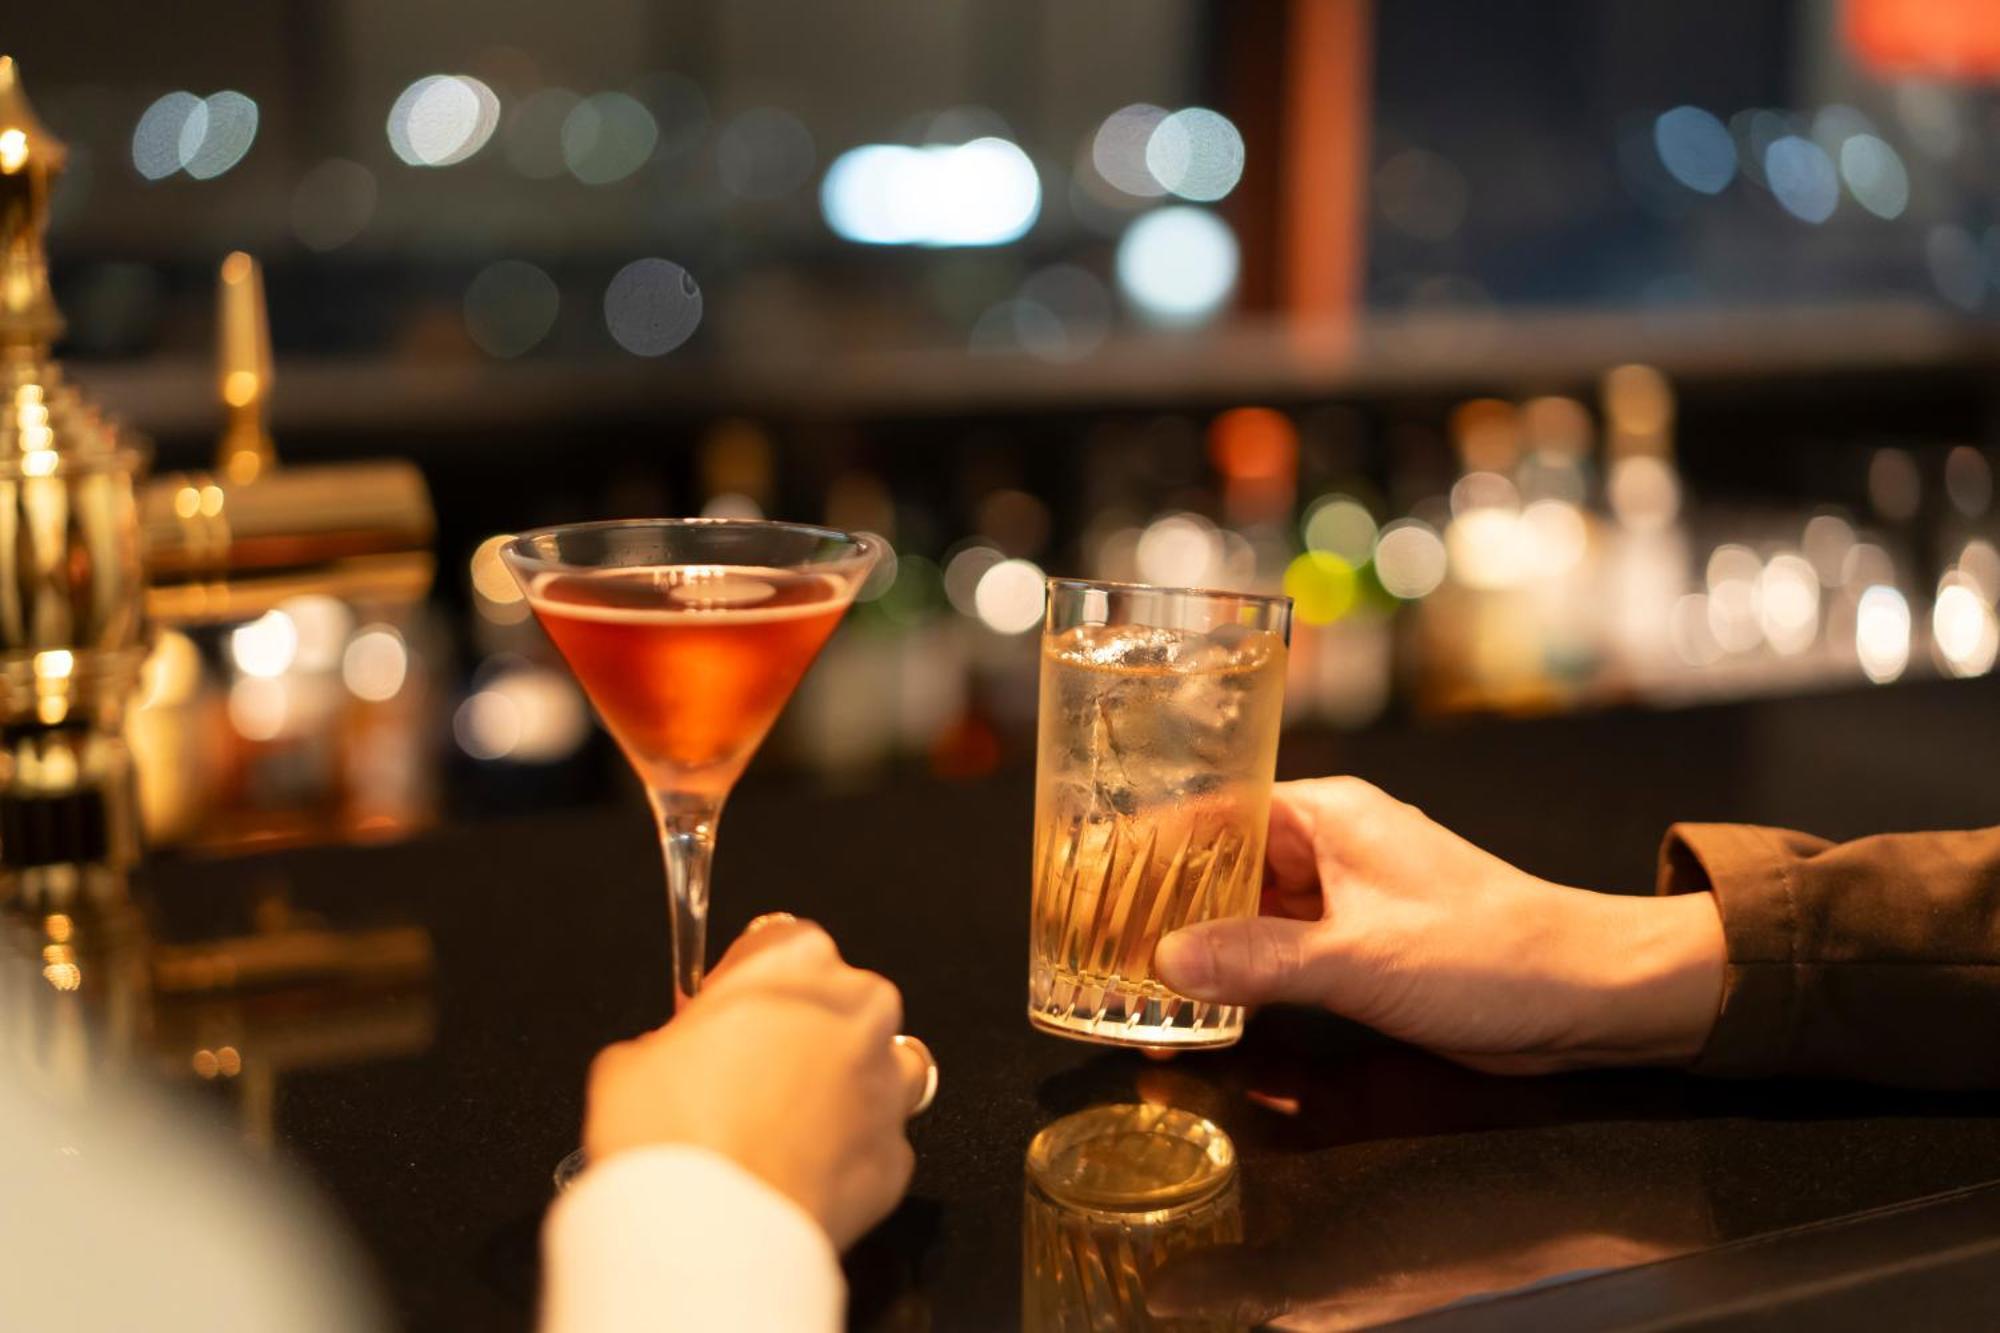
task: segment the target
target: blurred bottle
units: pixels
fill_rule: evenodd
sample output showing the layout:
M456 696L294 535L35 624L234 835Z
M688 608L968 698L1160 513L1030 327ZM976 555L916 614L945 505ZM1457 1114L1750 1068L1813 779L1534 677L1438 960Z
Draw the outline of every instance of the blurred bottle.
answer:
M1597 597L1605 612L1607 645L1619 680L1629 689L1651 694L1683 667L1670 633L1676 605L1688 590L1690 543L1681 512L1683 488L1674 453L1675 402L1669 381L1655 368L1633 364L1614 368L1604 375L1600 387L1606 454L1605 497L1608 519L1605 563Z

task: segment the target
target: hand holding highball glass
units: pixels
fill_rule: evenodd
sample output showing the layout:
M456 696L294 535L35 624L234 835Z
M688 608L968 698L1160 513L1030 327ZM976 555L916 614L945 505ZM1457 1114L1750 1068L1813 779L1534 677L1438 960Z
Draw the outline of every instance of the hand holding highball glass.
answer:
M1242 1035L1243 1008L1178 995L1154 975L1154 950L1165 934L1197 923L1257 913L1282 706L1291 606L1286 598L1052 579L1043 635L1030 941L1029 1018L1036 1027L1078 1040L1169 1049L1226 1046ZM1224 1131L1197 1114L1166 1107L1106 1104L1071 1114L1044 1128L1029 1155L1030 1177L1048 1199L1106 1218L1113 1247L1093 1262L1125 1273L1112 1285L1125 1292L1152 1263L1131 1246L1166 1209L1204 1200L1230 1177L1234 1153ZM1037 1304L1084 1314L1077 1327L1091 1326L1105 1297L1090 1284L1033 1281ZM1051 1237L1070 1234L1052 1221L1030 1230L1029 1267L1038 1272ZM1030 1218L1058 1216L1038 1209L1031 1187ZM1073 1326L1045 1310L1048 1327Z
M1197 922L1256 914L1282 704L1290 610L1288 599L1053 580L1042 650L1029 999L1030 1021L1058 1034L1099 1042L1175 1048L1228 1045L1241 1035L1242 1009L1178 996L1152 975L1153 950L1164 934Z

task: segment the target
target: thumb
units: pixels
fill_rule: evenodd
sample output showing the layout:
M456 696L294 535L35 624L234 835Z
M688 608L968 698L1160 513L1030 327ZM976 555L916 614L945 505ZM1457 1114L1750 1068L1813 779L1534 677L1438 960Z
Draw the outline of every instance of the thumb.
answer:
M1309 968L1310 938L1315 923L1272 917L1252 917L1201 922L1165 936L1155 949L1154 972L1168 987L1192 999L1253 1006L1271 1002L1314 1002L1317 998Z

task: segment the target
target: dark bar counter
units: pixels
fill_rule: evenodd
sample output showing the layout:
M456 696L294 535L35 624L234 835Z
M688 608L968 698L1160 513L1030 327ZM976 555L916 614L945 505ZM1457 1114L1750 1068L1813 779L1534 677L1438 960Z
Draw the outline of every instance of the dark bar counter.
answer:
M1597 1327L1658 1317L1700 1323L1703 1263L1719 1263L1782 1308L1789 1267L1739 1243L2000 1178L2000 1098L1815 1083L1728 1084L1654 1070L1512 1080L1467 1072L1317 1014L1268 1010L1237 1049L1161 1062L1034 1033L1023 1016L1032 775L1019 769L969 784L909 776L843 795L754 774L725 813L712 922L717 948L755 914L783 908L824 922L852 960L902 984L909 1029L933 1045L944 1075L937 1106L911 1130L920 1163L909 1200L848 1258L855 1328L948 1330L1022 1328L1024 1150L1033 1134L1063 1112L1138 1095L1204 1112L1230 1132L1241 1155L1242 1248L1192 1254L1163 1276L1158 1298L1178 1310L1343 1327L1420 1314L1451 1327L1543 1327L1526 1302L1613 1291L1611 1304L1573 1311L1559 1326ZM293 852L233 861L161 860L150 882L168 937L243 926L254 898L282 890L294 907L353 924L416 918L433 933L437 968L428 988L354 1001L345 1014L276 1003L262 1030L314 1029L308 1051L262 1091L205 1087L323 1188L370 1257L393 1311L407 1329L526 1328L534 1318L538 1225L551 1197L550 1171L577 1139L584 1070L596 1048L662 1021L670 1001L665 909L654 844L636 798L627 806L454 826L401 846ZM1938 683L1669 712L1390 728L1349 736L1286 737L1282 774L1358 771L1533 872L1592 887L1645 892L1659 833L1676 817L1784 822L1826 834L2000 822L1990 758L2000 752L2000 682ZM1664 1261L1649 1286L1608 1288L1633 1273L1555 1284L1550 1279ZM1893 1215L1870 1226L1916 1236Z

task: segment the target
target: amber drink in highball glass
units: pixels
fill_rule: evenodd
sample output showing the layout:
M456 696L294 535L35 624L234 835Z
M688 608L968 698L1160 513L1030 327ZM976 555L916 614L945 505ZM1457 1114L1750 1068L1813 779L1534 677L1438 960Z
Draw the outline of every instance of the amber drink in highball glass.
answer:
M1189 999L1167 989L1153 974L1153 948L1166 933L1197 922L1256 914L1282 704L1291 607L1288 598L1051 580L1042 649L1029 998L1030 1021L1062 1036L1117 1044L1178 1048L1228 1045L1242 1034L1242 1008Z

